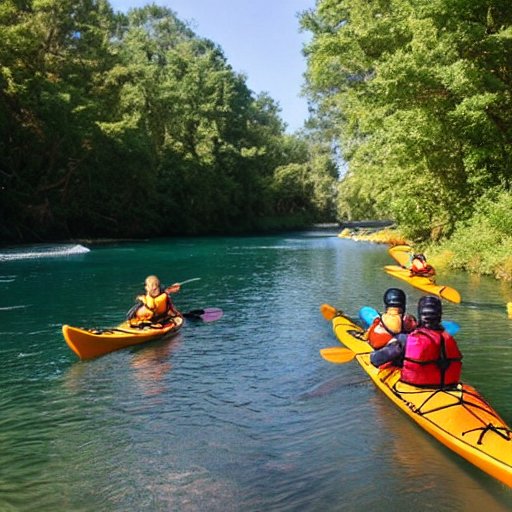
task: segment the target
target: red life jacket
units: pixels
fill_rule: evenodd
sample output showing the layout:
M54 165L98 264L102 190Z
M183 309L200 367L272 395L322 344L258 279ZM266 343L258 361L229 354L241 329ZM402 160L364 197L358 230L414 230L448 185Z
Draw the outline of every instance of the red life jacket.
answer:
M429 264L422 260L418 258L413 258L410 269L413 274L423 276L434 276L435 272L434 268Z
M401 373L401 381L418 386L433 387L442 387L457 384L460 380L462 364L462 355L454 338L445 331L439 331L423 328L417 329L408 335L405 347L404 361Z

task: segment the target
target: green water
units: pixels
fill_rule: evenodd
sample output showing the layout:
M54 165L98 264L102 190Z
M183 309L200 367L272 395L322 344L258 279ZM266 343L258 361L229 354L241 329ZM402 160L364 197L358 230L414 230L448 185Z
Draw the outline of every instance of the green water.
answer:
M373 387L357 363L332 365L319 358L319 348L336 345L330 326L319 314L319 304L329 302L355 316L362 305L380 306L384 289L402 284L381 271L391 261L384 246L343 240L326 231L259 237L175 239L106 245L25 247L0 251L0 355L1 359L0 430L0 511L356 511L363 510L394 511L504 511L512 508L512 491L444 448L416 426ZM462 324L457 338L464 355L463 379L477 387L508 422L512 425L512 321L506 318L505 306L510 288L491 279L475 279L468 275L448 273L437 278L462 292L463 305L445 304L445 317ZM188 324L177 337L109 354L97 360L82 362L68 349L61 335L61 324L103 327L117 325L142 289L146 274L157 273L166 284L199 276L200 280L184 285L174 302L183 310L212 306L223 308L225 316L217 322ZM414 305L422 294L403 283L410 304Z

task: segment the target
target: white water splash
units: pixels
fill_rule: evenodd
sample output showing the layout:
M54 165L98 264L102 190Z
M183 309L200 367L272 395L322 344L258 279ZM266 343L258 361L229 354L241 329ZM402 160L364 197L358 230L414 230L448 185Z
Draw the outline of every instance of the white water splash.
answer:
M34 246L23 248L19 248L0 253L0 261L10 261L28 259L36 259L52 257L70 256L84 254L89 252L91 250L81 245L72 245L68 244L66 245L42 246Z

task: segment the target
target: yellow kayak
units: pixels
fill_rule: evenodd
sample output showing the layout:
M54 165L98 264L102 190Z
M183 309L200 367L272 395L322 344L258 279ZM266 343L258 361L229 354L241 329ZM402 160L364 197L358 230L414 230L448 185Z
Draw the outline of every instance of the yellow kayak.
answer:
M380 369L373 366L370 361L371 348L362 337L364 330L331 306L323 305L321 310L326 318L332 318L333 329L339 341L349 349L337 348L322 349L324 358L332 362L340 363L355 358L380 390L396 405L426 431L457 454L506 485L512 488L512 430L476 389L466 384L460 383L455 389L443 390L432 388L421 388L400 382L400 369L395 367ZM323 312L328 307L335 312L329 316ZM348 358L343 351L352 352Z
M401 245L397 245L389 248L388 252L397 262L400 266L404 268L410 266L410 261L413 254L413 249L408 245L405 244Z
M413 275L409 270L397 265L386 265L384 269L386 273L392 276L405 281L412 286L430 294L436 295L451 302L457 303L461 303L461 294L455 289L448 286L436 284L431 278L422 276Z
M67 325L63 325L62 330L66 343L80 359L92 359L116 350L131 346L140 344L160 338L166 335L176 334L182 326L184 321L182 317L178 316L162 324L150 325L142 328L136 327L131 327L127 320L114 328L108 329L89 329L74 327Z

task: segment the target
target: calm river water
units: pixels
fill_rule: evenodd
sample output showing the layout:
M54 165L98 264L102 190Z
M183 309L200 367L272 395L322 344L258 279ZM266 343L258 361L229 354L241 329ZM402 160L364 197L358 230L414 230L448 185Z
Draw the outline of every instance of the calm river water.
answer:
M357 363L331 365L319 357L319 348L337 345L329 323L319 314L319 305L326 301L355 316L363 304L380 308L384 289L401 284L381 270L392 261L385 246L336 238L335 233L322 231L260 237L170 239L106 245L56 245L0 250L0 354L1 362L0 427L0 511L209 511L482 511L512 510L512 492L429 437L376 390ZM445 304L445 317L463 325L457 337L464 356L464 380L476 386L508 422L512 425L512 321L506 318L505 303L511 300L511 286L465 274L445 273L437 279L458 288L465 301L460 305ZM113 353L92 361L81 362L67 347L60 332L63 323L88 327L117 325L142 289L146 274L157 273L166 284L199 276L200 280L184 285L174 302L183 310L212 306L223 308L225 317L214 323L188 324L177 337ZM404 283L412 307L422 295Z

